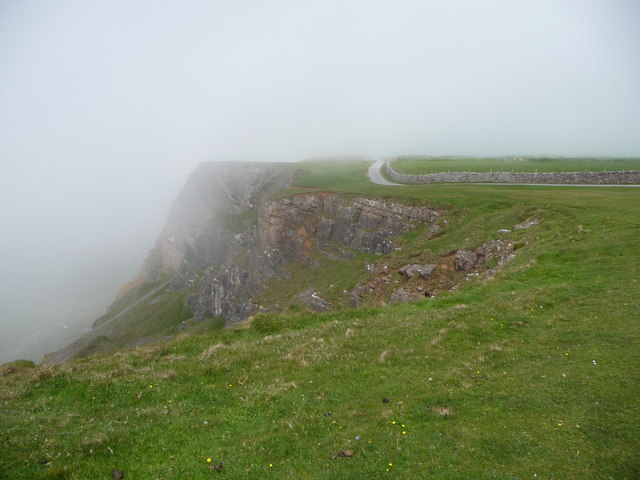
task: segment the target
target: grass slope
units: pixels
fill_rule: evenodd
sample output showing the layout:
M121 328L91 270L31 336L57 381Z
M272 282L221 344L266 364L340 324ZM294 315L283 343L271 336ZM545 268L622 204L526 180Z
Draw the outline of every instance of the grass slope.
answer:
M0 367L0 479L109 479L113 469L121 469L127 478L220 478L397 479L637 479L640 475L640 439L638 291L640 196L636 189L487 186L456 186L374 187L362 181L363 166L353 163L339 167L352 172L335 187L342 192L392 195L409 202L437 202L458 220L445 228L443 236L429 240L419 231L405 240L436 253L471 246L532 217L541 223L513 236L526 235L515 259L493 279L472 279L450 293L416 303L314 314L296 309L280 314L259 315L242 328L217 330L197 336L182 336L173 341L45 368L20 361ZM338 168L324 174L319 164L307 167L305 190L328 189Z

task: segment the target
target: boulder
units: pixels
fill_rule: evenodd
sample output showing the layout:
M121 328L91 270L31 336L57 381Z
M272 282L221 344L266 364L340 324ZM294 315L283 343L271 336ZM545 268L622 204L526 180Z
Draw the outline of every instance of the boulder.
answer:
M422 265L418 264L409 264L402 267L399 271L400 274L410 279L419 276L423 279L427 279L433 276L438 266L431 264Z
M455 270L459 271L470 272L473 268L478 258L477 254L471 251L459 250L456 254L454 260L454 264Z
M398 288L393 291L390 298L390 303L401 303L399 302L406 303L411 302L423 298L423 296L417 293L404 288Z
M294 297L301 303L309 308L314 311L321 312L330 310L334 307L332 303L318 296L316 292L311 288Z
M365 285L357 285L350 294L349 301L349 306L353 308L357 308L361 306L364 302L368 289Z

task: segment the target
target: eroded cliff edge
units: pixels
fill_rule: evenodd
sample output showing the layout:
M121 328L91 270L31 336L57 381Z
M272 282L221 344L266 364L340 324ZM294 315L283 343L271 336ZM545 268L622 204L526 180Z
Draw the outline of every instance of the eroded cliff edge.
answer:
M124 286L109 311L95 322L89 334L45 359L49 363L155 341L185 330L197 332L201 325L213 324L236 325L256 313L282 310L296 304L315 310L358 307L364 303L410 301L453 288L463 279L493 271L513 256L514 244L501 238L478 244L471 250L450 250L447 254L430 251L429 241L440 236L447 227L446 211L434 205L404 203L392 198L366 198L362 196L322 191L297 191L291 185L298 165L206 163L199 166L190 177L172 207L166 224L136 278Z

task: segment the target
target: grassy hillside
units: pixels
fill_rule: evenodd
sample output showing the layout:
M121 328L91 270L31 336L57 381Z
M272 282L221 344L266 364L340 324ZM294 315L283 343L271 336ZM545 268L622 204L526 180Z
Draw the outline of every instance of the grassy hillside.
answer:
M640 159L623 159L613 158L609 159L573 158L526 158L510 157L471 158L427 157L403 157L393 161L394 168L400 173L415 174L427 174L431 173L468 171L479 172L575 172L589 171L591 172L604 171L635 170L640 169Z
M456 248L470 248L508 228L506 237L520 244L515 258L494 277L465 280L456 290L414 303L313 314L297 307L280 314L261 314L239 329L217 329L159 344L47 367L21 362L0 366L0 479L83 479L110 478L112 470L120 469L128 479L210 478L396 479L637 479L640 475L639 336L640 190L631 188L476 186L442 186L376 187L362 179L366 166L353 162L344 164L306 164L292 192L333 189L346 194L391 195L403 201L435 204L447 209L450 222L435 239L418 229L404 238L408 255L422 251L439 257ZM319 283L342 274L336 265L330 274L314 273ZM513 230L515 224L534 219L539 223L523 231Z

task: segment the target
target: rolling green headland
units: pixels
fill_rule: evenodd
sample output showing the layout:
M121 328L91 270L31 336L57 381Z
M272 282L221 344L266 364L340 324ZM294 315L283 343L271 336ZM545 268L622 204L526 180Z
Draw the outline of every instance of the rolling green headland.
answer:
M224 328L215 320L200 326L197 334L176 334L164 342L102 353L51 366L18 361L0 366L0 479L109 479L117 468L128 479L475 479L638 479L640 475L640 327L640 188L621 188L460 185L376 186L367 181L364 162L318 162L302 163L292 187L275 197L328 190L343 196L393 197L398 202L429 205L447 212L438 236L417 228L401 237L402 250L382 256L356 256L353 260L329 262L314 271L291 265L294 285L313 285L325 298L336 299L364 277L363 261L387 262L394 268L421 256L442 259L455 249L469 248L498 237L516 245L514 258L493 276L469 276L454 289L411 303L375 304L316 313L299 306L256 315L235 328ZM185 320L185 310L167 305L159 323L163 331ZM287 283L276 279L262 295L275 299L286 294ZM148 310L136 313L146 325L152 322Z

